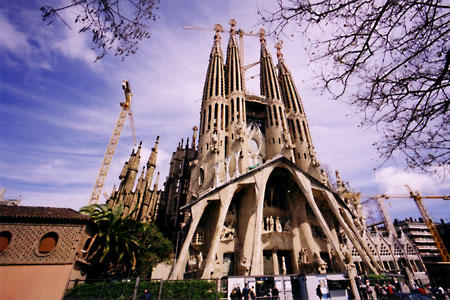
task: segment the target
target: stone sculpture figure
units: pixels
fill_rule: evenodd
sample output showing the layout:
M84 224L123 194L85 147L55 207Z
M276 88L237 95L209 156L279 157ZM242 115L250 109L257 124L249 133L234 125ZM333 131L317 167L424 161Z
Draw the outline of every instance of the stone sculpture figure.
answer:
M299 262L303 264L307 264L308 262L307 250L306 248L302 248L299 252Z
M244 268L245 272L245 275L249 275L249 271L250 263L246 257L246 256L243 255L241 259L241 261L240 265Z
M197 257L197 268L200 269L202 268L203 263L203 259L202 252L199 252L199 253Z
M234 229L233 224L230 220L230 222L226 223L223 228L220 238L222 240L230 240L234 239L235 227Z
M275 223L276 227L276 231L278 232L282 232L282 228L281 223L279 217L276 217Z
M218 145L219 141L219 136L216 130L214 130L214 133L212 135L211 146L211 150L216 153L220 152L219 151Z
M274 220L272 216L269 216L269 231L272 232L274 231Z
M327 263L322 259L318 253L314 253L313 258L313 264L317 272L321 274L325 274L327 270Z
M188 262L188 270L190 271L194 271L196 270L198 265L196 257L193 255L191 255Z

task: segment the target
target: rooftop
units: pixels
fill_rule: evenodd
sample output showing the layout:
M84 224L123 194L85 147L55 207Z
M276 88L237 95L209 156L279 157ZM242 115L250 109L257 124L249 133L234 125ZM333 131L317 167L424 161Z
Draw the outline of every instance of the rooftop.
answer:
M89 220L89 216L80 213L72 209L68 208L42 207L22 206L0 206L0 222L11 221L15 221L31 219L37 221L35 220L46 221L65 221L70 222L77 221L75 222L85 221Z

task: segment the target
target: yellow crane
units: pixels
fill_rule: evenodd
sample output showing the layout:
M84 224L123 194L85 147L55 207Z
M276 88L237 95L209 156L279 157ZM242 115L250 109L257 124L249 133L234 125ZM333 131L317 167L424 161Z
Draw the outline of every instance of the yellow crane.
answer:
M127 80L122 80L122 87L124 91L125 97L125 101L119 103L122 108L120 114L111 137L99 172L88 205L97 204L105 181L108 171L111 162L119 139L122 130L126 119L127 115L129 116L130 125L132 133L133 141L134 145L136 145L136 140L133 117L131 107L131 99L132 95L129 83Z
M439 199L450 200L450 196L436 195L438 196L423 196L418 192L413 192L409 185L405 185L405 186L409 193L409 195L384 195L386 194L375 196L362 196L362 198L368 198L373 199L382 198L386 199L397 198L401 198L403 199L408 198L412 198L417 206L419 211L433 238L442 258L443 262L450 262L450 256L442 240L436 227L423 202L423 199ZM385 221L390 220L386 214L382 206L381 210Z
M428 227L433 238L439 251L443 261L446 262L450 262L450 256L447 250L431 217L426 209L422 200L423 198L430 199L440 199L449 200L450 196L421 196L419 192L413 192L411 188L407 185L405 185L410 194L410 196L415 202L425 222Z

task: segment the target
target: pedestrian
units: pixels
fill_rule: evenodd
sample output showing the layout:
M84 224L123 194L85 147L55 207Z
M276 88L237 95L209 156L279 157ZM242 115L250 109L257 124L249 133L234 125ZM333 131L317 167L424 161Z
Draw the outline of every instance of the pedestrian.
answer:
M392 285L390 284L388 284L387 288L389 296L390 294L391 296L394 292L394 289Z
M245 283L245 285L242 291L242 297L243 295L244 300L248 300L249 299L249 295L250 289L248 287L248 283Z
M149 289L145 289L144 292L144 293L141 298L143 300L149 300L151 299L151 295L149 291L147 290Z
M274 287L272 289L272 299L274 300L278 300L279 298L279 291L276 285L274 285Z
M348 300L354 300L355 298L355 297L352 290L350 286L347 286L347 292Z
M249 292L250 298L251 299L253 300L256 299L256 293L254 287L251 287Z
M320 298L318 299L322 299L323 295L321 289L320 284L319 284L316 289L316 295Z
M230 296L231 300L238 300L237 295L236 288L234 288L230 294Z
M445 297L445 293L443 288L439 286L437 286L435 290L435 296L437 300L443 300L447 299Z
M237 286L236 289L236 295L237 299L242 300L242 293L239 286Z

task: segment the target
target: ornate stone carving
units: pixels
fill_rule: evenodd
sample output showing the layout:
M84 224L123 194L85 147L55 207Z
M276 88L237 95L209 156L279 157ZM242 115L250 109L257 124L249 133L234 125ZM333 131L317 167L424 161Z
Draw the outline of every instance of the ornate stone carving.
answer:
M230 221L224 225L222 231L220 238L221 241L225 241L232 240L234 239L235 229L232 221Z
M218 154L219 152L219 146L220 136L217 132L217 130L214 130L214 131L211 138L211 151Z
M317 273L324 274L327 272L327 263L322 259L318 253L314 253L313 258L313 265Z

